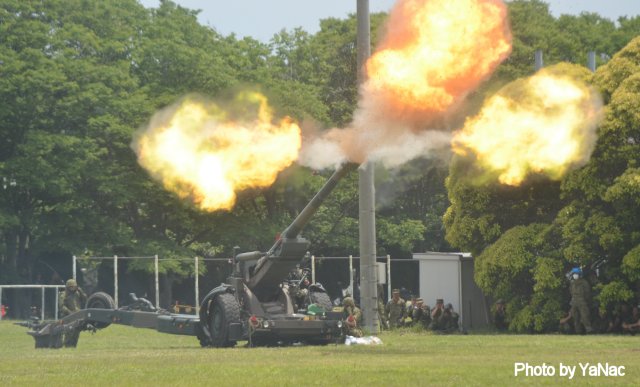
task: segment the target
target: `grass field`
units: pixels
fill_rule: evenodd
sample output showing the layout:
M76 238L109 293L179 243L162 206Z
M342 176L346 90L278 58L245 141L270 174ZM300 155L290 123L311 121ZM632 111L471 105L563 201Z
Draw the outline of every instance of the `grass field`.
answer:
M523 384L540 385L577 384L600 385L604 384L637 385L640 378L640 336L493 335L489 334L444 336L404 331L380 334L383 346L356 346L332 345L321 347L304 346L281 348L246 348L242 346L229 349L200 348L196 337L163 334L150 330L113 325L94 334L83 332L77 348L35 349L33 339L25 333L27 329L3 320L0 324L0 385L182 385L186 386L205 385L235 386L326 385L350 386L355 385L403 386L442 385L506 385ZM625 367L625 376L582 376L578 362L600 363ZM527 362L531 365L547 364L555 367L556 375L552 377L514 376L514 362ZM560 363L577 366L573 380L558 376Z

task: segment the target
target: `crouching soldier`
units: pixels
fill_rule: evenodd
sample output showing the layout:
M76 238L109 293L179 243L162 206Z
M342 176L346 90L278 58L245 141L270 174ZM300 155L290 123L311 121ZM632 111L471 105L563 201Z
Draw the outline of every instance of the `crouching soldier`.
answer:
M362 315L361 311L355 304L353 298L349 297L345 297L343 301L343 317L345 324L344 323L345 330L345 334L350 336L357 337L362 337L363 335L362 331L360 327L362 323Z

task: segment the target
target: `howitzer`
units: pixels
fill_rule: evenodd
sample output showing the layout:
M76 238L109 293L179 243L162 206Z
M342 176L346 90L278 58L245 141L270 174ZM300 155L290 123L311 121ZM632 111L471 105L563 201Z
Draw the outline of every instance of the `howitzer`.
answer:
M262 295L275 291L289 272L302 260L309 246L309 242L299 235L302 230L319 208L329 194L333 191L340 179L356 168L357 164L348 163L339 167L301 212L283 232L268 252L262 253L257 251L240 254L235 257L239 267L237 269L243 277L249 289Z
M158 310L148 300L131 295L132 304L117 309L111 296L102 292L91 295L87 301L86 308L56 321L34 327L29 333L36 339L36 348L59 348L62 334L71 330L103 329L113 323L152 329L165 333L197 336L202 346L227 347L235 345L237 341L247 340L250 346L284 344L299 342L314 344L324 344L342 339L342 314L331 311L332 305L329 297L321 286L309 286L309 297L314 306L303 311L297 309L290 294L286 280L288 274L305 256L310 243L299 234L341 179L351 171L357 168L357 164L343 164L334 173L294 220L283 232L271 248L265 253L257 251L239 254L234 257L234 271L227 281L209 292L201 301L199 315L172 314L164 310Z
M227 284L222 284L206 295L201 304L200 318L203 328L201 342L209 342L215 346L227 346L235 344L239 332L243 331L243 337L248 337L252 345L283 343L298 341L326 343L340 336L342 324L341 316L331 314L332 305L329 297L322 287L309 287L317 290L308 294L311 301L325 309L324 317L328 320L310 319L298 314L288 288L283 282L289 273L304 258L310 243L299 234L340 180L351 171L357 168L357 164L347 163L338 168L300 213L283 232L271 248L265 253L256 251L239 254L235 257L234 271ZM216 316L224 316L222 323Z

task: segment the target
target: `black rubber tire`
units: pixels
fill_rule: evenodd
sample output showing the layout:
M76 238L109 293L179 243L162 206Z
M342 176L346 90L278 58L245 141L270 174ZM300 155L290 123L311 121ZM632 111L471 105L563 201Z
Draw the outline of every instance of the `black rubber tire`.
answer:
M331 312L333 305L328 294L324 292L320 292L316 291L317 292L309 292L309 298L310 302L322 307L327 312Z
M240 307L237 301L233 295L228 293L224 293L216 297L210 305L209 316L209 326L211 338L211 345L214 347L232 347L236 345L236 341L232 341L228 339L229 333L229 322L240 322Z
M115 302L112 297L108 294L104 292L98 292L94 293L88 297L85 307L87 309L91 308L94 309L116 309ZM97 322L93 321L89 321L94 327L98 329L102 329L108 327L111 323Z

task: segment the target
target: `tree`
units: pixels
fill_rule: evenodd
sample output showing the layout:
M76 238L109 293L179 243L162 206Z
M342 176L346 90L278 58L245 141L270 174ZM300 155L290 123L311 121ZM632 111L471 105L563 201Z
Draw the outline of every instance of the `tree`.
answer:
M447 238L452 245L471 250L477 258L476 281L488 295L509 299L512 318L511 329L519 331L545 331L553 329L562 310L566 308L566 285L561 280L561 274L569 268L578 265L588 268L601 258L608 262L595 288L600 309L605 310L617 303L631 300L638 284L635 274L639 229L634 219L639 215L635 184L639 151L637 106L639 85L638 70L640 41L636 39L598 70L593 79L594 84L601 90L606 104L604 120L598 130L599 138L590 161L587 165L568 174L559 184L544 180L532 179L520 187L506 188L475 179L473 159L456 157L452 164L447 184L451 204L445 217Z

